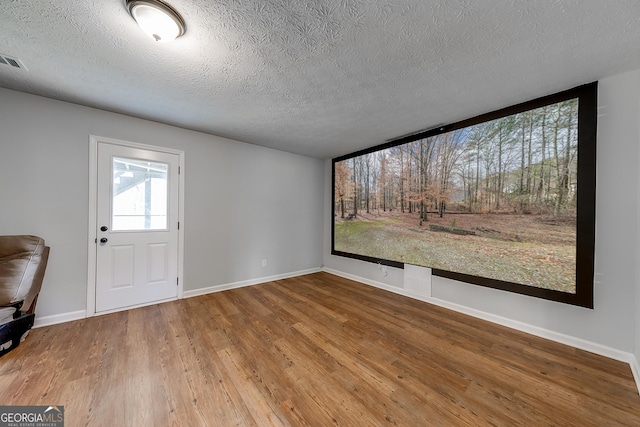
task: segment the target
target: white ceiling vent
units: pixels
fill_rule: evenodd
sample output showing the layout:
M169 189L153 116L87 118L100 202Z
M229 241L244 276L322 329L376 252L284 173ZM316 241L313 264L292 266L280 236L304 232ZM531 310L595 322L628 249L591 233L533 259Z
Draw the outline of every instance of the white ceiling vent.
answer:
M19 59L0 53L0 65L7 65L16 68L22 69L26 71L27 69L24 65Z

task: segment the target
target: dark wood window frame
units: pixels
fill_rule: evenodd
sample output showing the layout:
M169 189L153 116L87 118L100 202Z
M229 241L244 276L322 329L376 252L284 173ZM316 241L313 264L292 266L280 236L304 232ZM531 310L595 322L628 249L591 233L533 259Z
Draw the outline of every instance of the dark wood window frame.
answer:
M433 275L457 280L463 282L589 308L594 306L593 296L595 233L596 158L597 100L597 81L585 85L477 116L472 118L403 137L363 150L332 159L332 201L331 254L404 269L405 263L335 250L335 222L334 218L335 206L335 163L341 161L448 132L572 99L578 97L578 156L577 177L579 184L577 188L576 261L576 292L571 293L525 285L438 269L432 269Z

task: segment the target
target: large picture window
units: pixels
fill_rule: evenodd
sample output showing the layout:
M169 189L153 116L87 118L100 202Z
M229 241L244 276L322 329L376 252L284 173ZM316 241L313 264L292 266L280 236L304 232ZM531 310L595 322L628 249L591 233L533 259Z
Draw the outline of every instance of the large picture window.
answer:
M433 274L475 284L593 308L593 272L595 225L595 183L597 82L399 139L333 160L333 201L332 254L400 267L406 263L430 267Z

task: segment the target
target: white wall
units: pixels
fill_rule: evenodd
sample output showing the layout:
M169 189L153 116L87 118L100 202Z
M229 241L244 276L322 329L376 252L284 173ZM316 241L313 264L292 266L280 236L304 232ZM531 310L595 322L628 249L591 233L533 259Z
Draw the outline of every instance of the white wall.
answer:
M468 284L433 276L432 285L432 296L444 301L507 319L593 343L623 352L640 354L640 334L635 325L640 319L640 299L635 295L639 291L637 262L639 250L638 213L639 194L638 171L640 156L640 128L637 121L640 116L640 70L600 80L598 105L599 105L597 169L595 297L593 310ZM386 278L376 265L330 255L331 191L331 161L325 163L325 222L324 263L326 268L398 288L403 288L403 274L401 270L389 268Z
M0 234L34 234L43 237L51 248L50 258L37 308L37 316L52 316L86 309L88 218L88 196L89 134L176 149L185 151L185 217L183 221L185 238L184 291L322 267L322 226L323 162L318 160L152 122L4 89L0 89ZM261 259L267 259L268 267L261 268Z

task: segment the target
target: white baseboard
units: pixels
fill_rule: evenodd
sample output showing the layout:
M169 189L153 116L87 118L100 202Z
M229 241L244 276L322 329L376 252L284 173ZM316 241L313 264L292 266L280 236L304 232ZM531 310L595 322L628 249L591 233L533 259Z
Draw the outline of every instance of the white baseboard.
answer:
M361 277L324 267L323 271L342 277L405 296L439 306L513 329L583 350L629 364L640 393L640 366L634 354L622 351L596 343L543 328L471 308L436 298L413 294L404 289Z
M86 318L86 309L77 311L47 316L40 316L36 315L33 328L36 328L53 325Z
M191 290L183 291L183 298L188 298L207 294L227 290L250 286L263 283L295 277L314 273L322 271L320 267L311 269L294 272L271 276L263 277L242 281L202 288Z
M632 360L629 362L635 381L638 388L640 394L640 365L638 361L637 357L633 356Z
M422 299L417 296L415 296L401 288L388 285L381 282L376 281L340 271L325 267L323 267L322 271L341 277L386 290L406 296L417 299Z

